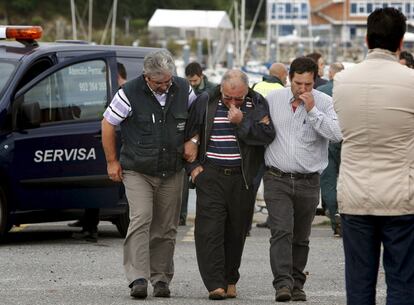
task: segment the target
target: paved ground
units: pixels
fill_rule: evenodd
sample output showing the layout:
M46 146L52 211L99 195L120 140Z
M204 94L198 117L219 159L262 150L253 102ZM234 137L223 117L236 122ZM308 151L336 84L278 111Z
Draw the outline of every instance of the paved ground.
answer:
M65 305L138 304L211 304L198 272L195 254L192 222L190 217L189 225L179 228L175 259L176 273L171 285L172 299L162 299L150 297L144 301L134 300L130 298L122 267L122 241L113 225L106 222L101 222L99 243L94 244L72 240L69 235L77 229L70 228L64 223L37 224L15 229L10 235L6 244L0 245L0 305ZM332 237L330 228L323 224L327 218L317 217L311 238L311 249L307 269L308 279L305 288L308 295L308 302L299 304L346 305L344 287L344 265L342 239ZM272 278L268 258L269 230L254 227L251 235L247 240L241 268L241 278L238 284L239 295L237 299L222 301L226 304L274 304L274 291L271 284ZM378 305L384 304L385 287L382 270L379 277ZM258 213L254 219L261 222L266 216ZM190 214L195 210L190 203Z

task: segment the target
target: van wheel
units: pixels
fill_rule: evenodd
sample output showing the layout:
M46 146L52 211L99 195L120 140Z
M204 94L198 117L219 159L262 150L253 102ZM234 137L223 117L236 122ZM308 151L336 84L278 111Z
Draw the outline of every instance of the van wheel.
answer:
M5 192L4 192L2 187L0 185L0 239L5 236L12 226L8 221L9 221L9 214L7 206L6 197Z
M125 237L127 233L129 224L129 207L127 207L126 211L122 214L119 215L118 218L115 219L113 223L116 225L117 229L121 236L121 237Z

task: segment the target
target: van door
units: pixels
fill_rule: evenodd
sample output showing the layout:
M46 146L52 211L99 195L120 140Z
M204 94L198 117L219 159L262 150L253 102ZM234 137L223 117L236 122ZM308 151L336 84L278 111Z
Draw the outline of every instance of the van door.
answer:
M113 183L107 178L106 163L101 142L101 125L102 115L116 90L116 61L114 52L103 52L97 54L80 57L60 64L48 69L25 86L16 95L13 104L12 118L14 130L9 139L12 153L12 185L13 193L17 199L17 209L30 210L53 208L66 209L70 208L105 207L115 207L120 197L120 184Z

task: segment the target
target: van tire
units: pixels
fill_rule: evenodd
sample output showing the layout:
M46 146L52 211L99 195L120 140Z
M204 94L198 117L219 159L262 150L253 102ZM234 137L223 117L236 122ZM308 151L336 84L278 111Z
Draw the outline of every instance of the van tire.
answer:
M9 214L6 195L2 187L0 185L0 240L6 235L11 228L12 226L9 222Z
M130 220L129 219L129 205L124 213L119 215L118 218L115 219L113 223L116 225L118 231L123 239L126 235L128 230Z

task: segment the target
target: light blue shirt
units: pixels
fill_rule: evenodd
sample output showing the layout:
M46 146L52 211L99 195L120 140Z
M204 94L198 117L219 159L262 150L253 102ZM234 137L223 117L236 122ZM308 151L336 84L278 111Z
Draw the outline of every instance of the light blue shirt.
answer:
M331 97L317 90L311 90L315 101L315 106L307 113L303 103L299 104L295 112L292 110L293 95L290 87L282 89L272 91L266 98L269 104L270 115L276 131L276 136L272 143L266 148L265 155L265 162L267 166L272 166L277 168L284 172L291 173L311 173L316 172L320 173L328 166L328 149L329 141L338 142L342 141L342 135L334 109Z

